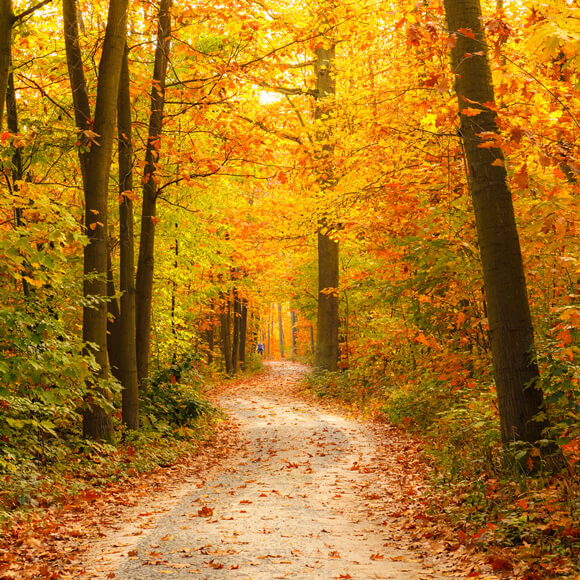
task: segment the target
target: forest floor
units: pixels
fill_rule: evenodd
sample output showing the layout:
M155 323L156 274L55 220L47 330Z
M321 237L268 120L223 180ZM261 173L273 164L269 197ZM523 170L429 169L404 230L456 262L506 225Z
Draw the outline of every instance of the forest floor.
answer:
M43 516L44 533L21 534L14 548L12 565L0 570L0 578L121 578L130 579L185 578L273 580L279 578L431 579L448 578L508 578L518 574L512 567L505 571L464 543L440 514L430 513L427 480L429 467L424 463L418 443L388 424L363 422L302 393L299 381L308 368L289 362L270 362L262 374L217 386L211 396L229 415L212 444L202 449L196 458L135 481L133 485L84 497L81 503L57 508Z

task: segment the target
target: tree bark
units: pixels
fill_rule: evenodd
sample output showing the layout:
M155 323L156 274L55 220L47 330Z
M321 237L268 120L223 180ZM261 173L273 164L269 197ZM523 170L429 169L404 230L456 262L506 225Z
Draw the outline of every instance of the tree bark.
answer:
M281 359L285 358L284 341L283 321L282 314L282 308L280 302L277 305L278 318L279 340L279 348Z
M121 66L126 39L126 23L128 0L111 0L98 75L97 93L93 127L89 125L91 117L79 41L76 0L63 0L63 13L67 59L78 130L82 132L90 128L93 133L87 150L79 152L81 164L85 202L85 232L89 240L84 250L84 279L83 296L94 305L83 306L83 338L87 351L92 353L98 366L95 382L92 386L96 394L106 397L110 395L104 384L109 376L107 350L107 256L108 252L107 219L108 184L110 171ZM110 415L95 400L93 396L88 396L83 417L83 435L96 440L112 440L113 427ZM88 137L87 133L83 133L84 138Z
M222 353L224 360L225 370L227 374L232 374L233 370L232 357L231 326L230 321L230 299L228 294L221 293L220 327L222 348Z
M534 339L521 253L510 189L508 185L503 153L499 148L483 148L479 146L485 138L481 133L494 134L498 133L495 113L488 106L494 99L491 73L483 31L480 0L444 0L449 32L456 36L457 42L452 51L452 64L456 78L455 87L458 99L461 122L461 134L465 148L486 292L493 363L498 399L502 438L505 443L515 440L534 442L540 439L546 422L533 420L543 407L543 395L539 385L539 372L534 352ZM480 109L481 113L474 116L460 113L467 107ZM474 38L464 30L473 31Z
M292 355L296 357L297 351L297 343L296 336L297 332L296 323L296 313L293 308L290 313L291 317L291 333Z
M247 335L248 307L247 300L243 298L241 300L241 310L240 333L240 337L239 356L241 368L245 368L246 357Z
M136 343L135 269L134 246L133 189L133 156L131 106L129 84L128 48L125 47L122 65L118 102L118 153L119 177L120 263L120 312L119 327L121 339L119 346L118 377L122 387L122 421L130 429L139 429L139 384L137 372Z
M338 295L339 273L339 243L330 236L331 219L322 219L318 233L318 296L317 341L315 365L320 368L333 371L338 368L339 346L339 304ZM334 177L332 173L332 158L334 151L332 141L330 120L334 106L335 85L334 76L335 45L316 48L316 59L315 70L317 82L317 98L315 116L321 127L318 134L320 171L320 187L323 193L334 185Z
M116 292L112 261L111 249L109 246L107 254L107 294L108 298L107 307L108 314L107 319L107 350L110 370L115 378L120 381L119 373L120 357L119 352L122 339L120 331L120 308L118 299L116 296Z
M238 370L240 359L240 345L241 323L241 304L238 292L235 287L233 290L233 325L232 348L232 366L234 374Z
M0 0L0 131L2 128L6 94L8 86L8 82L10 71L11 59L12 29L14 21L14 15L12 5L12 0Z
M172 0L160 0L158 19L158 29L151 96L151 109L149 123L149 131L146 151L143 181L143 201L140 240L136 282L136 312L137 358L138 375L141 388L145 389L149 375L149 369L151 334L151 320L153 287L156 207L158 188L155 176L158 168L160 143L163 121L163 111L165 103L165 87L171 36L171 10Z
M13 73L10 71L6 96L7 127L10 132L14 134L19 132L18 114ZM23 178L23 169L22 146L18 145L15 149L12 158L12 189L16 194L19 190L19 183ZM23 213L21 207L15 207L14 214L16 227L23 227ZM24 296L28 299L32 294L32 288L25 276L22 279L22 288ZM32 278L32 269L27 262L27 276Z

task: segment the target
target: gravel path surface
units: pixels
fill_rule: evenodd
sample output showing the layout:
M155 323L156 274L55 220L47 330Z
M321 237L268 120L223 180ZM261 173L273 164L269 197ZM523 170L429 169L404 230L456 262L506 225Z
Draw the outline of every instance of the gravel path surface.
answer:
M234 449L227 465L215 469L209 480L168 498L160 498L159 512L166 511L136 533L135 526L120 530L115 540L118 552L113 571L110 566L95 567L93 577L134 579L185 578L272 580L282 578L428 579L450 577L432 567L410 549L398 548L400 534L390 529L384 513L385 482L378 480L376 471L364 469L375 458L377 442L372 432L359 422L331 412L297 398L292 392L304 368L298 365L283 362L269 364L265 374L224 389L219 402L240 424L241 444Z

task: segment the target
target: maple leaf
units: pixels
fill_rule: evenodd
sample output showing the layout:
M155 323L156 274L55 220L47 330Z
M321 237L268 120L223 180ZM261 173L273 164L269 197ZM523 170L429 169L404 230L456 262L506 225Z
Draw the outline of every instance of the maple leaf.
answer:
M465 115L470 117L478 115L484 112L484 110L470 107L466 107L461 110L461 115Z
M214 510L215 509L207 506L204 506L197 511L197 515L201 517L209 517L213 516Z
M459 32L466 37L473 39L475 39L475 35L473 31L471 29L463 28L459 28L458 32Z

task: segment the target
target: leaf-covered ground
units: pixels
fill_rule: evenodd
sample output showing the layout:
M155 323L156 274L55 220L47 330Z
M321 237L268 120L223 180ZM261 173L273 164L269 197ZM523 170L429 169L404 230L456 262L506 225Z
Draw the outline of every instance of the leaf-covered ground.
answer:
M305 367L287 362L271 363L264 374L216 388L215 397L231 416L213 442L185 464L164 469L147 476L133 478L131 484L83 494L69 504L55 507L17 526L2 540L0 578L120 578L151 579L163 577L236 578L270 580L276 578L367 578L424 579L457 577L504 578L517 574L511 563L502 567L501 553L485 559L461 543L461 536L430 510L426 481L427 467L422 461L418 444L391 426L364 423L301 396L299 383Z

